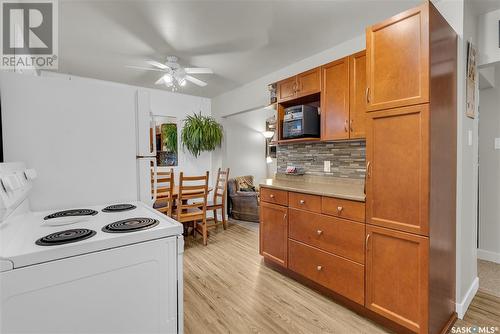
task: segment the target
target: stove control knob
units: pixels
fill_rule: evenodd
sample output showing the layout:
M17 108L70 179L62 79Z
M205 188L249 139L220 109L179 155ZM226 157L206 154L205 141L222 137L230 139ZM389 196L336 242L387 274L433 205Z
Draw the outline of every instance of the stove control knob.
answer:
M24 174L27 180L33 180L37 178L37 173L35 169L26 169L24 172Z

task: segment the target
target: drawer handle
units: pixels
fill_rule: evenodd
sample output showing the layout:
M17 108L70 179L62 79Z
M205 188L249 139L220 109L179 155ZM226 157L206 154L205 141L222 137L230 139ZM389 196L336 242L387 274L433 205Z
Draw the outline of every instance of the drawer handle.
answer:
M276 196L274 194L270 194L269 196L270 198L274 198Z
M343 211L343 207L342 206L338 206L337 208L337 212L340 213Z
M321 265L319 265L316 267L317 271L322 271L322 269L323 269Z
M300 204L302 205L305 204L305 200L300 200L299 203Z
M321 230L317 230L317 235L319 236L323 234L323 231Z

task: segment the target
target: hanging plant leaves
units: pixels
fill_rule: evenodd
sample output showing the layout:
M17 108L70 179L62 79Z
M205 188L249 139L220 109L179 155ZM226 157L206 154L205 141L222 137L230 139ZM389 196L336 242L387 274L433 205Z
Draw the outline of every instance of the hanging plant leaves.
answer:
M183 148L187 149L193 156L198 157L203 151L212 151L221 146L223 135L223 128L212 116L205 116L200 113L187 116L184 121L184 125L181 133L181 137Z

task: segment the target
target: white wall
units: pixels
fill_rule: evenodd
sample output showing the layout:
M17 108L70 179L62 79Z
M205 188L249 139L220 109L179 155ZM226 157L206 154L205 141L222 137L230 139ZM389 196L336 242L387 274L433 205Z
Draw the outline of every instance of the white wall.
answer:
M479 233L479 245L478 256L480 258L500 263L500 154L500 150L495 149L494 144L495 138L500 138L500 87L498 86L480 91L481 110L479 126L479 154L480 164L479 168L480 204ZM496 83L500 82L500 68L496 72Z
M24 161L39 172L39 177L35 183L31 198L32 208L38 210L59 207L69 207L135 200L137 196L136 163L136 139L135 116L137 87L90 79L50 74L40 77L1 72L0 77L0 90L2 101L2 114L4 157L6 161ZM210 100L157 90L151 90L151 107L154 113L176 116L180 120L190 113L201 110L205 114L210 114ZM179 156L179 168L191 174L199 174L211 168L211 158L209 153L195 159L181 150Z
M500 9L495 11L484 14L479 17L478 25L479 37L480 65L484 65L493 63L500 62L500 52L499 29L500 13Z
M213 157L215 165L222 165L230 167L232 176L245 175L254 175L257 182L265 176L271 176L275 169L275 165L269 166L265 164L265 141L262 135L256 133L264 131L265 121L272 113L261 108L269 103L269 93L267 89L267 85L298 73L340 58L364 49L365 45L365 36L359 36L329 49L278 70L236 89L218 96L212 100L212 114L224 122L226 130L226 137L224 141L224 150L216 152ZM243 135L247 135L253 139L242 141ZM246 110L251 110L235 116L227 117L228 116ZM242 163L243 159L248 163Z

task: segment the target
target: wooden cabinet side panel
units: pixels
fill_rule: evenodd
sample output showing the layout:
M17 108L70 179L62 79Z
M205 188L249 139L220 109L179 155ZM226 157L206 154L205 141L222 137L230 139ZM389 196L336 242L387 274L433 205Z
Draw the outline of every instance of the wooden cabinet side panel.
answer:
M457 83L456 78L457 58L457 37L455 32L431 3L430 10L431 47L430 126L430 136L432 140L430 147L430 229L429 298L429 334L440 333L447 322L453 315L455 311L455 290L456 272L455 268L456 254L456 126L456 100ZM440 38L431 38L438 35Z
M369 113L367 121L367 163L369 167L367 172L366 193L367 223L428 236L429 227L429 106L426 104Z
M366 285L365 306L371 310L383 316L404 326L417 333L427 333L428 319L428 272L429 238L378 227L366 225L367 238L366 259Z
M350 124L349 128L350 132L350 138L352 139L365 137L365 122L367 106L366 101L366 51L362 51L349 57L349 77L350 89L349 93L350 103Z
M349 139L349 134L348 130L349 124L349 74L348 57L342 59L323 66L322 69L322 80L321 109L321 140L330 140Z

